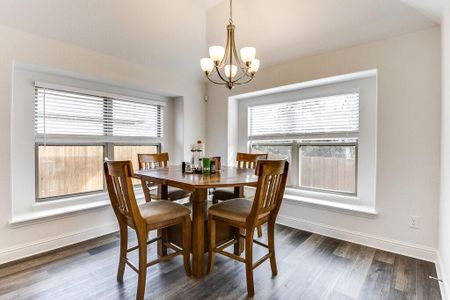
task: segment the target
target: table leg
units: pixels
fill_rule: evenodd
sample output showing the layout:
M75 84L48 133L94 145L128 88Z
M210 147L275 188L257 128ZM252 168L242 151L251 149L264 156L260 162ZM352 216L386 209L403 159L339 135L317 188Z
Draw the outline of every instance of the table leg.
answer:
M237 255L241 255L244 250L244 246L245 240L239 236L241 235L239 234L244 234L244 230L237 228L235 228L235 237L237 238L238 242L239 243L234 244L234 254ZM244 187L242 186L237 186L239 187L234 187L234 196L237 198L243 198L244 196Z
M168 255L167 254L167 248L168 247L164 246L163 241L167 242L168 238L166 229L159 229L161 230L157 230L157 236L162 238L157 243L158 254L160 257ZM166 184L160 184L158 187L158 195L159 199L163 200L167 200L168 198L168 185Z
M199 278L204 275L204 261L203 261L205 250L205 221L206 211L207 189L203 188L198 188L200 189L196 189L192 196L193 200L192 223L192 273L194 277Z

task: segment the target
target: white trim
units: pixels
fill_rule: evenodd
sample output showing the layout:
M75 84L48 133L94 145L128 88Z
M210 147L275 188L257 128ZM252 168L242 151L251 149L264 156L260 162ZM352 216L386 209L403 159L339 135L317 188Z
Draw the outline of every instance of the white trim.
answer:
M357 79L361 79L370 77L377 76L377 69L373 69L369 70L363 71L334 76L313 80L292 84L261 90L228 97L230 101L235 99L239 100L243 99L263 96L272 94L277 93L293 91L307 88L338 83Z
M361 215L369 217L374 217L378 215L378 213L375 207L342 202L343 201L338 201L339 197L345 197L347 196L335 195L331 196L336 196L334 200L333 199L329 200L307 197L302 196L291 193L292 194L285 193L283 198L291 203L295 205L300 205L315 208L320 208L329 209L333 211L348 213L352 215ZM355 197L348 197L351 198L358 199Z
M449 278L445 272L445 267L442 260L442 257L439 251L437 251L437 259L436 263L437 277L443 281L439 283L442 299L444 300L448 300L450 296L450 290L448 287Z
M427 261L434 262L436 261L436 249L426 246L395 240L361 232L349 230L328 225L290 217L281 215L278 215L277 223L294 228L311 232L330 237L383 250L404 255L415 258Z
M112 223L100 226L56 236L39 240L0 250L0 264L2 264L24 258L34 255L47 252L56 249L88 240L94 238L115 232L116 232L118 228L116 223Z

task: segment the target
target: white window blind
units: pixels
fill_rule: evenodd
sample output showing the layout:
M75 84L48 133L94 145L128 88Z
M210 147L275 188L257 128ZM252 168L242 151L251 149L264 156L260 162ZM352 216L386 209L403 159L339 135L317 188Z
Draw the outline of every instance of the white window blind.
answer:
M296 137L308 134L349 133L357 133L359 130L359 93L349 93L345 94L280 103L275 103L264 105L249 106L248 111L249 140L250 139L289 137Z
M42 135L70 135L93 136L132 137L159 138L163 137L163 106L161 105L144 103L98 96L65 91L62 91L39 87L35 87L35 132L37 136Z

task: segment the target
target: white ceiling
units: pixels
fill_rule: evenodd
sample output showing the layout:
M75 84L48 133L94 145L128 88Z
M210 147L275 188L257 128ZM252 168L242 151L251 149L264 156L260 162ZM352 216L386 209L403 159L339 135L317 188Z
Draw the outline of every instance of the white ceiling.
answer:
M233 17L236 28L236 42L239 47L254 46L261 61L262 68L306 56L395 36L433 26L433 22L400 0L254 0L234 0L233 5ZM223 1L207 10L207 45L219 44L224 45L226 37L226 27L228 16L228 1Z
M0 24L16 28L118 57L136 63L200 78L202 74L199 67L199 59L207 54L207 46L214 44L224 45L228 12L228 1L220 0L95 0L0 0ZM421 2L437 2L443 0L234 0L234 19L237 27L236 34L238 46L255 46L262 63L262 68L313 54L364 43L426 28L434 25L434 23L403 2L410 2L422 7Z

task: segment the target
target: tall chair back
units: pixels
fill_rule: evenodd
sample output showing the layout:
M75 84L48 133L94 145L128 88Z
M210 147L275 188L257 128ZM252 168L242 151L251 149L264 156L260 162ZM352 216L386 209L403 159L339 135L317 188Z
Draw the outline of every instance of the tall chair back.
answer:
M119 223L120 224L124 222L129 225L135 227L144 222L141 215L135 196L133 186L131 179L132 175L134 174L131 161L106 161L104 164L104 168L105 176L109 197L114 211Z
M250 168L254 169L256 167L258 160L264 159L264 160L268 158L268 154L262 154L246 153L242 153L238 152L236 157L237 165L238 168Z
M138 158L139 168L140 170L147 169L152 169L162 167L166 167L168 166L169 156L167 152L163 153L149 154L138 154Z
M283 197L287 180L289 164L286 160L259 160L256 169L256 175L258 175L258 182L251 212L248 219L251 223L255 223L260 218L269 215L274 218L277 216Z

